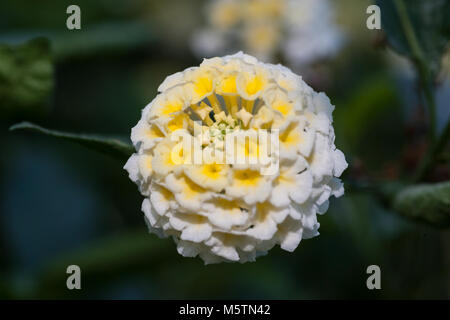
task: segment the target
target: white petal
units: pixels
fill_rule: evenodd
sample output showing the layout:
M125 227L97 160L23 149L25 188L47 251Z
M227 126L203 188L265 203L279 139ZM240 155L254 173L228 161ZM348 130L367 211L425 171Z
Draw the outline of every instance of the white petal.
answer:
M318 198L316 199L316 203L317 205L321 205L326 201L328 200L331 194L331 187L327 185L324 185L320 187L321 191Z
M257 224L246 232L248 235L260 240L266 240L271 239L276 232L277 230L277 225L269 216L263 223L259 223Z
M289 190L283 184L279 184L272 189L271 197L270 198L270 202L274 205L278 207L281 207L289 205L290 201L289 194Z
M186 228L183 231L181 235L181 239L183 240L187 240L198 243L203 241L207 239L211 236L212 229L210 225L206 224L202 224L194 225L191 224Z
M318 222L317 221L317 216L314 214L310 215L303 215L301 220L304 228L305 229L311 230L314 229Z
M217 255L211 253L207 251L203 251L199 253L199 255L204 262L205 265L214 264L215 264L227 261L227 260Z
M320 226L320 223L316 223L312 229L304 229L303 232L303 236L302 234L303 239L309 239L318 236L319 234L318 230Z
M316 141L313 152L313 159L310 165L312 173L316 181L320 181L325 176L331 176L333 172L334 162L328 143L328 139L321 134L316 132Z
M284 208L279 210L275 210L271 213L271 217L277 225L278 224L283 223L288 216L289 214L289 208Z
M337 177L341 176L342 172L348 167L348 163L346 162L345 157L342 151L338 149L337 149L333 151L334 167L333 175L336 177Z
M313 100L313 102L315 106L318 113L319 113L323 112L331 122L332 120L332 111L333 113L335 107L331 104L330 100L325 93L321 92L322 93L315 94Z
M300 220L302 217L302 212L300 206L293 204L289 207L289 215L292 219L296 220Z
M312 190L313 178L309 170L307 170L298 175L297 173L295 180L295 184L296 186L294 190L290 191L289 195L291 199L295 202L299 204L303 203L308 199L310 195Z
M161 186L160 188L158 185L153 184L152 187L152 191L150 197L151 202L155 210L159 215L163 215L168 211L170 207L170 203L165 197L160 190Z
M170 215L170 220L169 220L172 227L176 230L181 231L190 225L189 224L189 223L183 219L181 218L183 214L178 214L176 215Z
M329 200L326 200L326 201L319 205L318 204L317 210L317 214L325 214L329 207Z
M158 88L158 92L162 92L167 90L168 89L181 83L184 81L184 73L182 72L178 72L176 73L171 75L167 77L166 78L161 84Z
M314 129L328 136L330 128L331 125L330 120L325 113L318 113L314 118L312 125Z
M329 184L331 188L332 192L330 193L336 197L339 197L343 195L344 193L344 186L340 179L336 178L332 178Z
M145 221L148 227L150 233L155 233L158 237L162 238L166 238L167 236L163 231L164 218L160 217L151 206L149 199L145 198L142 204L142 208L141 208L144 213L145 217Z
M314 129L310 128L305 130L307 131L302 134L303 141L299 144L299 150L301 154L305 157L309 157L313 148L315 142L316 134Z
M282 249L287 251L292 252L297 248L302 238L302 234L303 230L301 229L296 232L292 231L287 232L284 236L282 242L281 240L280 246Z
M193 257L197 256L200 250L200 248L198 244L193 243L189 241L180 240L177 245L177 250L179 254L185 257Z
M133 182L137 182L139 179L139 164L138 160L139 160L138 154L134 153L127 161L123 168L129 173L129 177Z
M235 248L233 247L227 247L221 246L219 247L213 247L211 251L215 254L228 260L233 261L239 261L239 255Z

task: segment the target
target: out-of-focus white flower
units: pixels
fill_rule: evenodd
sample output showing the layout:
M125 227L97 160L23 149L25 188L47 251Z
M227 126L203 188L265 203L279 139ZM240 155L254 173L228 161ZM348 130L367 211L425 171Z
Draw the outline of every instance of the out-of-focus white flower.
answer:
M343 185L338 178L347 166L343 153L335 147L332 114L334 108L324 93L316 93L299 77L283 66L261 63L253 57L240 52L234 55L204 60L199 67L189 68L166 78L159 88L159 93L151 103L142 110L142 117L132 131L131 138L136 150L124 167L145 197L142 207L150 231L162 237L172 236L177 244L178 252L187 257L200 256L206 263L254 261L257 256L265 253L277 244L286 251L294 251L301 239L318 236L317 214L326 213L329 196L340 196L344 193ZM237 141L232 150L244 154L248 162L229 162L228 138L250 133L255 130L279 134L270 136L269 140L252 139ZM275 162L279 164L273 172L262 173ZM267 154L266 161L258 162L260 154Z
M213 56L231 52L241 48L262 60L271 61L276 54L282 54L292 66L300 67L308 65L317 60L332 56L341 48L343 41L343 34L334 20L333 6L329 0L210 0L205 8L208 25L196 32L192 38L192 49L200 56Z

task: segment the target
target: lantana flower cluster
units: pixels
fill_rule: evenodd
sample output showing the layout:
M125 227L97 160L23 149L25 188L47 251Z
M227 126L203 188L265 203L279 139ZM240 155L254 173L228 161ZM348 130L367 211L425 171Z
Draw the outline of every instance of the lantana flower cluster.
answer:
M136 150L124 167L145 198L142 207L149 230L161 237L173 237L180 254L187 257L199 256L206 263L253 261L276 245L287 251L293 251L303 238L318 236L319 223L316 215L326 213L330 196L340 197L345 191L339 177L347 165L344 154L334 146L335 137L332 122L333 107L325 93L317 93L299 77L283 66L261 63L255 58L240 52L234 55L204 60L199 67L193 67L167 77L158 89L159 93L142 111L142 117L132 130L131 138ZM224 142L229 135L247 132L251 130L264 130L277 133L274 150L268 151L268 162L251 161L239 164L223 161L227 153ZM263 148L263 142L246 140L244 144L235 145L249 158L257 157ZM200 150L201 163L192 161L194 150ZM277 162L276 170L268 174L261 170ZM191 149L192 144L200 147Z
M207 26L200 28L194 35L192 39L192 47L199 56L211 56L220 55L236 48L242 48L249 53L264 61L270 62L276 55L281 54L291 66L301 67L306 66L318 60L334 55L341 47L343 43L343 33L334 20L334 12L332 4L329 0L210 0L205 8L207 21Z

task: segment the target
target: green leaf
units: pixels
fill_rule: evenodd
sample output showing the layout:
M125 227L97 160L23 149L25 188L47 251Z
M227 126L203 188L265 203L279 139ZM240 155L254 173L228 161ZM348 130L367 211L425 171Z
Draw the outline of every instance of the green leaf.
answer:
M425 222L440 227L450 227L450 181L434 184L424 184L407 187L400 191L395 197L393 203L393 209L405 216Z
M24 130L36 132L55 137L75 142L87 147L109 155L117 158L121 160L128 158L135 151L132 145L116 138L97 135L81 134L76 134L54 130L50 130L28 122L21 122L10 127L10 131L19 130Z
M17 113L24 111L31 113L41 113L53 88L53 66L51 58L49 41L44 38L37 38L17 46L12 46L4 44L0 45L0 112Z
M94 25L88 28L79 30L75 32L67 30L50 34L49 37L52 41L55 58L58 62L68 59L74 58L111 55L112 54L128 53L133 50L144 47L155 40L155 36L151 31L148 25L140 22L130 23L116 23L111 23Z
M66 28L58 28L55 30L34 28L30 30L25 29L2 32L0 35L0 42L13 43L27 40L30 35L44 37L50 39L52 52L55 63L65 62L72 59L79 59L96 57L101 57L125 54L144 48L158 40L156 33L152 32L151 26L147 23L139 22L122 22L116 21L114 22L102 23L89 25L89 27L74 31Z
M400 0L377 0L376 3L381 9L382 28L386 32L389 44L397 52L413 60L418 59L423 59L427 61L430 69L431 75L434 77L440 69L441 58L448 43L449 25L448 15L450 11L450 2L447 0L410 0L406 1ZM409 23L404 24L404 14L406 14ZM403 8L406 12L401 12ZM416 55L423 55L422 57Z

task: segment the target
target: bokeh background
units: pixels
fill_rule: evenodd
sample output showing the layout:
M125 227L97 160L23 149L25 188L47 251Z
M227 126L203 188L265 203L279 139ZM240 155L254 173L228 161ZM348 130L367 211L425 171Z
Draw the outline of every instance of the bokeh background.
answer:
M427 148L427 114L414 70L407 60L390 50L385 32L366 29L366 9L371 1L353 0L336 1L332 9L336 25L344 36L339 50L331 56L302 67L291 65L281 53L275 53L269 61L288 64L317 90L325 91L335 105L334 120L337 146L344 151L350 166L343 178L348 188L345 197L333 199L326 215L320 217L320 237L303 241L293 254L275 248L254 263L205 265L200 259L184 258L177 254L173 241L148 234L140 208L142 197L123 169L124 163L76 144L37 134L7 131L12 124L26 120L50 128L74 132L110 134L127 138L140 117L140 110L155 97L157 87L167 75L200 63L202 59L192 45L197 31L206 25L205 1L195 0L76 1L81 9L81 30L68 30L66 9L73 1L52 1L2 0L0 7L0 298L9 299L31 298L144 299L248 298L281 299L366 299L450 299L450 232L448 228L430 225L401 216L380 200L370 189L359 187L375 181L399 182L411 176ZM441 133L449 120L450 82L445 59L436 79L437 131ZM72 264L80 265L82 272L82 290L67 290L66 285L66 267ZM380 265L382 289L369 291L366 286L366 267L373 264ZM448 160L432 169L424 181L437 182L450 180ZM445 15L449 21L450 10Z

